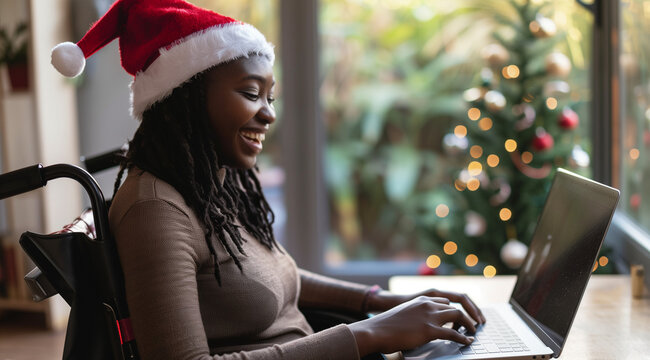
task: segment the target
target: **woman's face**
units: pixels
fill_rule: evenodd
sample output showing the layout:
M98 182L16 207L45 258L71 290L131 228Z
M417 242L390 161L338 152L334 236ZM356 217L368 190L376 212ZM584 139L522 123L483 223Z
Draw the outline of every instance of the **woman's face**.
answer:
M251 56L247 58L243 58L216 67L207 74L206 103L211 127L214 131L217 154L222 165L237 168L251 168L255 165L257 155L262 151L264 138L270 126L275 120L275 111L273 105L273 96L274 78L270 61L262 56Z

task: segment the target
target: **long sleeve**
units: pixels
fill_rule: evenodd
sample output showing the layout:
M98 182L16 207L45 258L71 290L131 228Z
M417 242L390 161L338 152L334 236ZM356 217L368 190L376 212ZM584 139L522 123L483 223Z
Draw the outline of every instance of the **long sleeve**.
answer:
M301 291L299 301L299 305L304 307L311 308L330 309L345 310L355 312L362 312L364 300L370 288L369 286L346 281L339 280L313 273L303 269L299 269L301 284Z
M125 289L135 338L142 359L315 359L360 359L354 337L347 325L340 325L314 334L297 307L300 286L294 262L286 254L268 249L251 237L245 242L247 256L240 255L244 270L240 272L223 248L218 248L218 261L222 272L223 286L217 285L201 226L185 204L174 199L160 199L161 188L154 189L152 196L143 196L141 187L130 194L128 189L116 196L110 213L111 229L116 239L121 263L125 277ZM125 200L135 195L140 200Z

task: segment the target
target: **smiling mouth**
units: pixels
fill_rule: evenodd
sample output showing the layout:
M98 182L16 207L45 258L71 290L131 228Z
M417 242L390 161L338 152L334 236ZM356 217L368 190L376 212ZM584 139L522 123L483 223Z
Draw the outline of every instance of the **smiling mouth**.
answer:
M266 134L262 133L247 131L240 131L241 136L250 143L256 148L260 150L262 149L262 143L265 139L265 135Z

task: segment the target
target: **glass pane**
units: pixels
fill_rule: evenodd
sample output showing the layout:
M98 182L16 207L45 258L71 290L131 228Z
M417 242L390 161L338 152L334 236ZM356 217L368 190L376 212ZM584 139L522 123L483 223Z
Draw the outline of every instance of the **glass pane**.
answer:
M321 95L327 139L325 172L328 186L331 230L326 247L325 262L332 267L356 260L409 261L422 264L421 273L456 273L511 272L525 251L555 169L561 166L589 176L589 82L591 14L572 1L472 1L436 2L421 0L369 1L322 0L320 17L323 76Z
M274 227L276 239L283 244L286 216L286 211L284 203L283 187L284 181L284 172L280 166L280 147L279 136L281 129L282 108L280 56L279 41L279 30L278 8L279 4L277 0L247 0L237 1L215 0L190 0L191 3L253 25L265 36L268 41L275 45L275 53L276 57L274 68L276 83L274 94L276 98L274 104L276 111L276 121L270 129L264 142L264 151L258 156L259 178L268 201L275 214L275 220Z
M647 182L650 178L650 44L647 40L647 35L650 30L650 0L628 0L621 2L621 51L620 64L621 68L622 150L620 155L622 196L620 206L646 230L650 232L650 187Z

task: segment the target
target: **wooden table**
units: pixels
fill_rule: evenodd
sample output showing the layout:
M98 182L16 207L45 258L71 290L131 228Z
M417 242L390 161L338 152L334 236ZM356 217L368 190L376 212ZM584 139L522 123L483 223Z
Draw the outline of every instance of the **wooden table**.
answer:
M650 359L650 297L646 288L643 298L637 299L632 297L629 276L623 275L595 275L591 278L561 355L561 359L600 359L604 360L619 359ZM397 276L390 279L389 289L397 293L406 294L431 288L435 288L466 293L479 305L497 302L507 302L516 279L515 276L497 276L489 279L477 276Z

